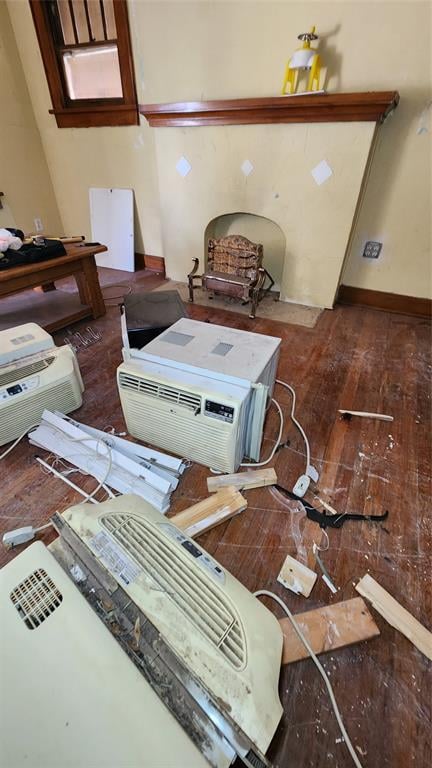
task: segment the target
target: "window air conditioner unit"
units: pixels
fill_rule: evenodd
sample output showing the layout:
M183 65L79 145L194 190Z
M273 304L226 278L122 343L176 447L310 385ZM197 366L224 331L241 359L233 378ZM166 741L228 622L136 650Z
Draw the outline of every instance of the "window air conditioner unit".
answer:
M0 751L8 768L31 766L85 768L89 766L150 768L227 768L238 756L248 768L264 768L270 765L265 755L282 714L278 686L283 638L279 622L250 592L208 554L140 497L127 494L97 505L79 504L52 519L61 536L47 549L38 541L0 570L0 598L2 693L0 700Z
M117 379L121 403L128 430L135 437L156 446L223 472L235 472L245 456L255 461L259 460L266 405L273 391L281 340L277 338L183 318L141 349L129 349L124 314L122 318L124 351L124 361L118 368Z
M78 408L82 403L83 384L75 354L69 346L56 347L51 336L33 322L0 332L0 446L17 438L33 425L40 421L44 409L57 410L67 413Z

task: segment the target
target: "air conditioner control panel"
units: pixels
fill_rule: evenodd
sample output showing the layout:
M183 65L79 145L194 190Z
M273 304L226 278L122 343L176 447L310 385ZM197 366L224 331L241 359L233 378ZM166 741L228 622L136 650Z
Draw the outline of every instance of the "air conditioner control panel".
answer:
M0 390L0 402L7 400L17 395L27 393L37 388L39 384L39 377L38 376L28 379L22 380Z
M234 413L234 408L230 406L213 401L209 400L205 400L204 414L206 415L229 423L233 423Z
M204 552L177 528L174 526L163 522L160 527L167 536L179 543L186 552L194 558L198 565L208 572L218 581L223 585L225 582L225 575L221 566L211 558L208 554Z

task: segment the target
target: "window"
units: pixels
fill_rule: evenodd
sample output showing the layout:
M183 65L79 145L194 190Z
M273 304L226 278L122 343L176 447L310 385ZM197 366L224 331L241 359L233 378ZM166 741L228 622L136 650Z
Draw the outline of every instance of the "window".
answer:
M58 127L78 127L132 125L139 124L126 0L29 0L53 105L51 113L55 115Z

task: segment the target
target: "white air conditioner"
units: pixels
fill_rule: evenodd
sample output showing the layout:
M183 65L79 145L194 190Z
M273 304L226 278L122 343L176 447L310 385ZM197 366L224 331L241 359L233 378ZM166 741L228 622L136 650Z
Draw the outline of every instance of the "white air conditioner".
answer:
M118 368L117 379L121 402L128 430L130 434L146 442L223 472L235 472L244 457L259 461L264 419L268 398L272 394L279 354L280 339L184 318L177 322L141 350L129 349L125 327L123 323L124 361Z
M36 325L31 323L0 332L0 446L19 437L27 429L40 421L44 409L57 410L67 413L78 408L82 403L83 384L75 354L69 346L56 347L52 338Z
M124 495L98 505L80 504L53 518L61 536L50 547L59 565L40 542L33 545L0 571L0 598L2 693L0 700L0 741L4 764L11 768L30 766L73 768L101 767L156 768L227 768L238 755L248 767L263 768L269 764L264 757L282 715L278 689L283 637L280 624L266 607L206 552L138 496ZM81 592L71 583L72 576Z

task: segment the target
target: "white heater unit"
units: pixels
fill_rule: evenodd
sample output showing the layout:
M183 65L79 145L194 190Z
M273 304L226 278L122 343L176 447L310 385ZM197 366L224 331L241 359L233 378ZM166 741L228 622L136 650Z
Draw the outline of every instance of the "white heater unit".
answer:
M40 422L44 409L57 410L67 413L78 408L82 403L83 384L75 354L69 346L55 347L52 337L35 324L31 323L0 332L0 446L19 437L27 429Z
M148 443L223 472L235 472L244 457L259 461L265 410L274 385L281 341L277 338L183 318L140 350L129 348L125 326L123 321L124 361L118 368L117 379L121 402L128 430L130 434Z

